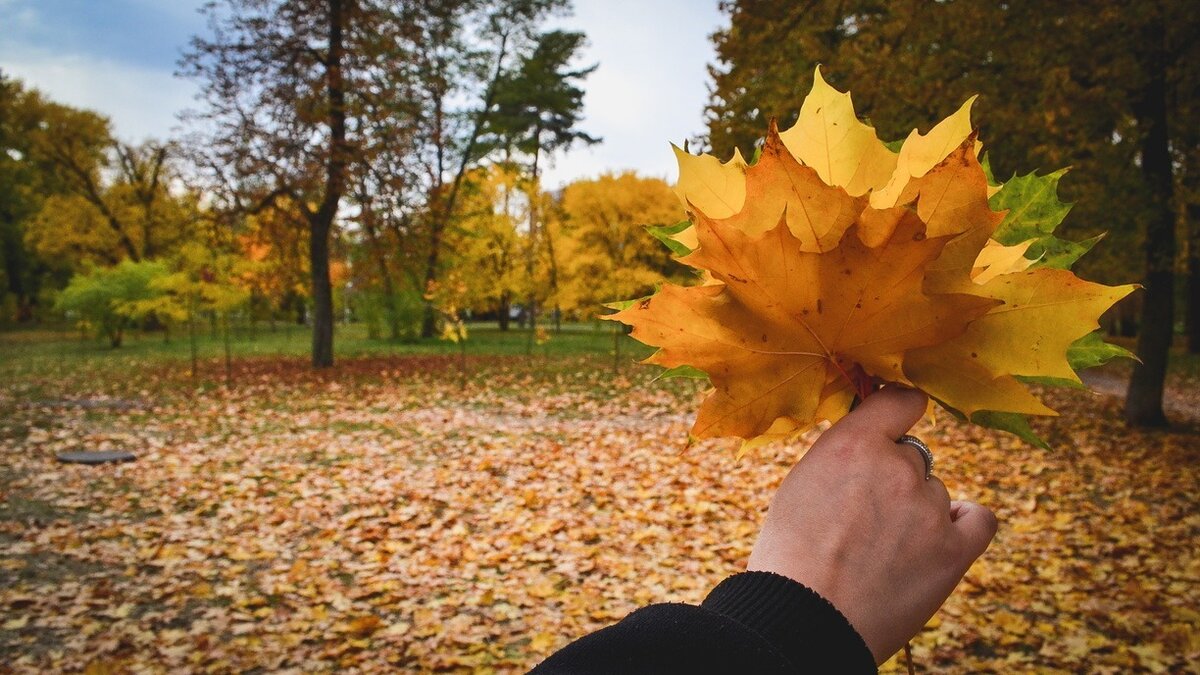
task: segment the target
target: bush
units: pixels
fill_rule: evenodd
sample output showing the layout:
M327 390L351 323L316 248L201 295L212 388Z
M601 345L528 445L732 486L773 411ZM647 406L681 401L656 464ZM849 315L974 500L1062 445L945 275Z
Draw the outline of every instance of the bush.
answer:
M353 297L353 310L355 318L364 322L370 339L379 339L391 336L392 309L385 294L375 290L357 291ZM405 341L415 340L419 334L424 308L424 301L419 293L408 289L397 292L395 299L395 320L397 327L397 337Z
M109 340L111 346L115 348L121 345L125 328L129 325L137 303L152 299L162 294L153 281L166 277L169 272L163 263L155 261L134 262L125 261L113 267L94 269L86 273L75 275L58 297L55 305L56 309L66 312L70 318L86 322Z

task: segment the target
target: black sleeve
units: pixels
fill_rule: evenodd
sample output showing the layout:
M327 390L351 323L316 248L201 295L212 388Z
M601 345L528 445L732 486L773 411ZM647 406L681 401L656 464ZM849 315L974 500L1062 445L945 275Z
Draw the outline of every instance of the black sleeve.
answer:
M530 672L539 675L618 673L755 673L759 674L832 673L877 673L875 662L866 644L843 615L833 605L808 588L788 578L768 572L748 572L730 577L717 586L699 606L680 604L658 604L636 610L620 622L579 639L552 655Z

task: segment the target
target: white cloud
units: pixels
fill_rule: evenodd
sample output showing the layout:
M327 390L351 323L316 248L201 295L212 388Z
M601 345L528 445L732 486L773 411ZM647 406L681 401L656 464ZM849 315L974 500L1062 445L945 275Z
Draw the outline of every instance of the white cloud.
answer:
M703 131L703 108L707 101L707 64L714 58L708 35L723 21L714 1L666 0L651 3L638 0L578 0L574 16L556 23L564 28L583 31L590 42L581 63L599 65L585 83L585 116L580 128L590 134L603 137L603 143L586 149L577 147L556 157L553 168L547 171L545 185L553 189L577 178L594 176L605 171L636 170L643 174L674 180L677 166L668 145Z
M27 86L39 89L53 100L70 105L97 111L111 118L116 135L124 140L137 142L150 137L162 139L170 136L178 125L176 114L191 105L196 88L193 83L175 78L170 70L147 68L119 62L74 54L58 54L25 48L19 54L7 53L0 54L0 68L7 74L23 81Z

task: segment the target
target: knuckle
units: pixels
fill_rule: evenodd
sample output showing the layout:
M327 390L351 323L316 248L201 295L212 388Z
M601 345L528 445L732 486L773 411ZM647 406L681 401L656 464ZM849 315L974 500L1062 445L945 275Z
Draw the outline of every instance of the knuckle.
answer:
M903 495L910 495L919 492L924 482L923 476L918 476L907 462L904 461L892 462L889 480L894 487L897 493Z
M949 536L942 539L941 548L942 546L941 559L948 561L960 561L967 558L967 544L965 540L960 537Z
M943 482L938 477L932 477L929 481L931 493L934 495L934 502L941 510L948 514L949 513L950 497L948 490Z
M860 438L852 434L838 433L831 430L822 435L818 442L824 447L824 451L835 456L853 456L860 453L864 444Z
M978 506L983 524L984 528L990 537L995 535L998 529L999 522L997 517L991 509L983 506Z

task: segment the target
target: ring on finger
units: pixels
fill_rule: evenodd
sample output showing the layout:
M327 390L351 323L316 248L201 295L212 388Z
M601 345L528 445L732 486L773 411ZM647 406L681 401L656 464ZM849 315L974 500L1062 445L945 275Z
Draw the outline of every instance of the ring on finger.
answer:
M928 445L915 436L906 434L901 436L897 441L898 444L906 444L916 449L921 455L925 465L925 480L930 480L934 464L934 456Z

